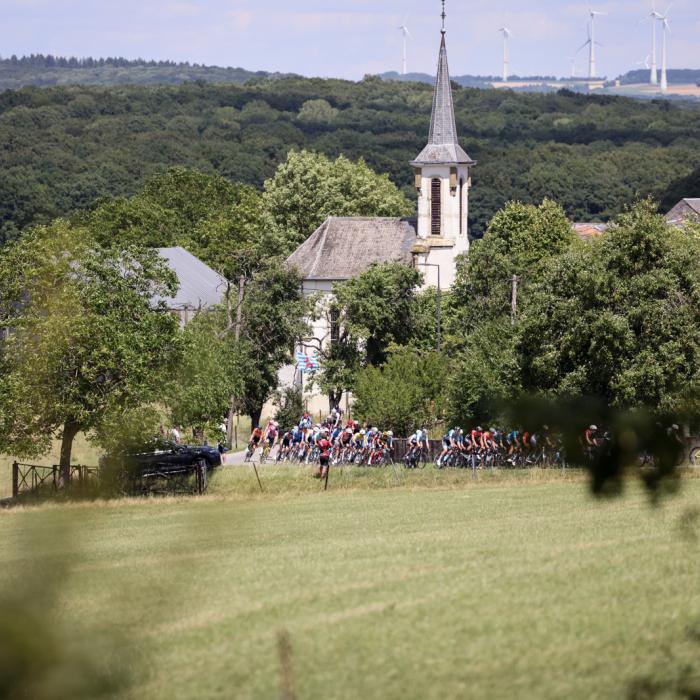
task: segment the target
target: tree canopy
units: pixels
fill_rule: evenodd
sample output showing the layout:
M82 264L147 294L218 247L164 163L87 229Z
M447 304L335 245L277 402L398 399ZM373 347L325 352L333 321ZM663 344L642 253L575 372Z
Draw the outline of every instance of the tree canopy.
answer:
M176 319L151 299L155 295L164 296L174 290L174 277L156 253L134 247L108 252L98 246L87 229L74 229L68 222L59 220L48 227L39 227L0 252L0 325L13 329L10 337L0 344L0 447L20 456L36 455L46 450L57 431L62 434L61 467L63 478L68 481L72 442L78 432L98 429L101 423L115 414L159 398L165 377L181 353Z
M263 198L265 211L275 227L289 243L291 251L306 239L330 216L382 216L393 217L408 216L414 212L414 204L408 200L385 175L376 175L362 159L354 163L341 155L334 161L321 154L304 151L292 151L277 169L274 176L265 182Z
M292 150L315 151L335 160L341 153L351 161L363 158L373 171L386 174L411 202L416 202L411 162L427 141L432 98L432 86L418 83L305 79L292 77L281 80L262 79L242 85L214 85L192 82L177 86L60 87L8 90L0 94L0 140L8 146L0 152L0 241L14 237L29 224L42 223L92 205L96 199L134 195L152 175L177 165L261 188ZM661 196L671 184L700 167L700 127L696 108L659 100L646 103L621 98L572 94L516 94L506 91L457 88L454 95L457 123L462 145L477 162L469 210L471 235L481 237L491 217L510 199L534 204L549 196L559 202L569 217L581 221L607 219L619 213L637 196Z
M596 396L619 408L645 407L668 411L681 410L698 390L700 374L700 241L668 226L648 202L637 205L619 217L612 228L598 240L568 251L555 261L540 285L523 317L519 351L522 357L524 386L528 390L563 396Z

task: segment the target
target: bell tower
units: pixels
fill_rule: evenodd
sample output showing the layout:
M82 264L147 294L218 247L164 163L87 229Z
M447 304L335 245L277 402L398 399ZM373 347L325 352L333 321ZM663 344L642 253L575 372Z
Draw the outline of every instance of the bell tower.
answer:
M426 284L434 286L438 283L436 265L440 266L440 284L444 289L452 286L455 278L457 257L469 250L469 241L467 228L469 192L471 186L470 171L476 164L461 147L458 142L452 90L450 81L445 36L445 10L443 1L441 40L433 102L428 144L411 164L414 168L418 203L417 243L414 249L416 265L425 274Z

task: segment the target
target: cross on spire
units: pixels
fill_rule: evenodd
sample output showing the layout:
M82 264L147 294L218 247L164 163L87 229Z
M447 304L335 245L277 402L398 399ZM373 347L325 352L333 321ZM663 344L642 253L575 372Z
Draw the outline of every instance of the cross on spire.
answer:
M442 21L442 31L441 29L443 36L446 32L445 21L447 16L445 10L445 0L442 0L442 15L441 13Z

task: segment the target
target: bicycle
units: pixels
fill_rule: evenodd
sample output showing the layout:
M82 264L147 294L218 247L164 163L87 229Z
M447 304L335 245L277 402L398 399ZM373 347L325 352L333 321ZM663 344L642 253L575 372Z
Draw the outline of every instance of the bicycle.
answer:
M248 447L244 458L244 462L247 463L251 461L255 453L257 446L252 442L248 444Z

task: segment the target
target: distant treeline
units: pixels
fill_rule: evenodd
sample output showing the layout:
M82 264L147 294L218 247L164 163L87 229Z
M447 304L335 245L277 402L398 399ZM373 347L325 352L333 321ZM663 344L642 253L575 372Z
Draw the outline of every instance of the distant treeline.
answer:
M669 83L677 85L682 84L700 84L700 69L671 69L667 71L667 78ZM632 70L620 77L621 84L637 84L649 82L650 74L650 69L644 69Z
M106 66L127 67L159 66L184 67L200 67L200 65L187 62L162 61L138 59L133 60L120 57L95 58L89 57L82 58L54 56L50 54L32 54L28 56L17 57L13 55L9 58L0 59L0 65L9 64L13 66L28 66L36 68L53 68L57 67L68 68L90 68Z
M495 82L502 83L502 76L491 76L461 75L461 76L451 76L451 81L463 87L489 87ZM423 73L408 73L404 75L394 71L381 73L380 77L385 80L395 80L405 82L415 82L434 83L435 79L434 75ZM508 81L539 82L557 81L556 76L526 76L510 75Z
M29 88L0 92L0 240L15 236L25 227L91 205L101 197L134 194L148 177L171 166L184 166L260 187L291 149L305 149L367 161L376 172L385 173L411 197L415 198L411 162L426 143L432 103L432 87L426 84L385 81L370 77L360 82L298 78L260 79L241 85L212 85L200 82L154 88L142 86ZM642 102L611 96L587 96L564 91L550 94L515 94L509 91L458 88L454 92L457 124L462 145L476 161L469 212L472 235L480 236L494 213L512 198L531 203L550 197L560 203L573 220L608 220L638 197L664 198L670 187L700 168L700 109L689 104L676 106L665 100ZM682 196L700 196L700 192L685 191L695 180L685 179Z
M30 86L44 87L58 85L98 85L103 86L129 84L143 85L176 84L195 81L242 84L254 79L283 77L278 73L271 74L263 71L249 71L239 67L228 67L208 66L195 63L136 59L132 60L120 57L92 58L64 57L39 54L33 54L29 56L0 58L0 90L15 89Z

